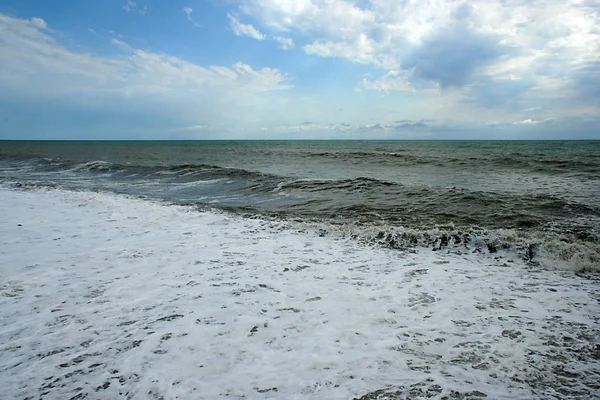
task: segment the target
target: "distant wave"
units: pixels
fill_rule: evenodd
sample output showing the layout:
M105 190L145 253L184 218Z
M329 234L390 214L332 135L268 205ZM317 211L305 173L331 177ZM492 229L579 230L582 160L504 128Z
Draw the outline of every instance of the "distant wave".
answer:
M383 180L367 177L360 177L352 179L334 180L306 179L295 180L281 183L277 186L276 191L294 189L308 191L322 191L335 189L348 190L351 192L358 190L362 190L370 188L396 186L400 186L399 184Z
M338 151L307 153L307 157L324 159L329 158L337 160L354 160L367 163L404 166L411 165L430 165L449 168L456 167L478 169L484 164L488 167L499 167L508 169L541 171L554 174L567 173L600 173L600 163L598 155L586 155L577 159L571 158L551 158L546 155L538 153L534 154L514 153L484 153L477 155L470 154L452 156L447 153L432 152L412 154L407 150L393 152L385 151Z
M223 177L258 178L274 177L274 175L265 174L260 172L234 168L224 167L206 164L186 164L159 166L130 165L113 163L98 160L88 162L65 167L65 171L94 172L119 172L125 174L133 173L144 176L166 176L175 177L179 176L183 177L196 176Z

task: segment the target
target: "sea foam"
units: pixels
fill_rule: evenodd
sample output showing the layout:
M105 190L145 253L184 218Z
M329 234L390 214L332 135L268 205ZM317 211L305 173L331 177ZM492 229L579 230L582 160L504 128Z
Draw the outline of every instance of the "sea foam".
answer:
M318 231L299 229L282 222L253 219L101 193L0 189L0 266L0 374L5 398L177 398L184 399L245 398L326 399L380 398L387 393L398 398L479 398L510 399L595 397L599 383L600 333L597 310L600 291L596 281L582 278L569 271L544 269L487 253L455 253L424 248L403 251L371 246L351 239L320 237Z

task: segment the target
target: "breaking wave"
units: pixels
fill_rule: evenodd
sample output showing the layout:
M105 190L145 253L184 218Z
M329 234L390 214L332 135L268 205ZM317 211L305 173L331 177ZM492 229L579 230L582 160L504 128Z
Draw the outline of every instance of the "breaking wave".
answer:
M471 153L395 150L383 147L370 151L299 151L306 169L312 169L312 163L322 162L339 172L349 165L360 166L353 171L365 172L363 176L336 174L330 179L323 168L312 178L271 169L277 173L227 166L208 163L187 163L146 165L143 156L137 164L122 158L115 162L100 159L78 162L57 158L5 154L0 151L0 181L21 189L38 189L103 190L161 200L176 204L188 204L204 209L217 209L254 218L271 218L298 225L299 229L315 229L325 235L354 238L362 242L394 249L428 248L436 251L504 253L525 259L532 264L559 265L580 270L600 270L600 205L586 197L571 196L569 192L556 193L550 189L536 192L527 188L513 192L502 191L493 185L479 191L472 188L434 186L402 179L401 165L416 166L417 177L424 166L431 165L451 171L481 171L483 165L489 170L541 171L541 176L557 177L556 182L570 184L573 176L592 185L600 174L600 157L593 153L570 158L539 153ZM260 156L280 157L274 149L270 155L265 149ZM367 173L382 168L386 173Z

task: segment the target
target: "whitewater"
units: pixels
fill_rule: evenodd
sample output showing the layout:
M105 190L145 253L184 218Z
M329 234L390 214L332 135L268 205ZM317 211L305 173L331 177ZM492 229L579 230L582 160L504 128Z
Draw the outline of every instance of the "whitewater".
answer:
M600 394L600 326L598 274L534 265L509 252L479 252L465 244L434 250L425 247L397 250L338 236L323 236L320 232L289 221L261 218L244 218L239 215L109 193L47 189L26 190L5 186L0 187L0 374L2 398L97 399L278 399L532 399L597 398Z

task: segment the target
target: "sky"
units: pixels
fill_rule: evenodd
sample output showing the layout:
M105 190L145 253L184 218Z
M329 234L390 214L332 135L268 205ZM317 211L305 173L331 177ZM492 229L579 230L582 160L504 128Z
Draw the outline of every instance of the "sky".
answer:
M0 4L0 139L494 139L600 139L600 0L487 0L483 1L401 0L41 0L3 0Z

